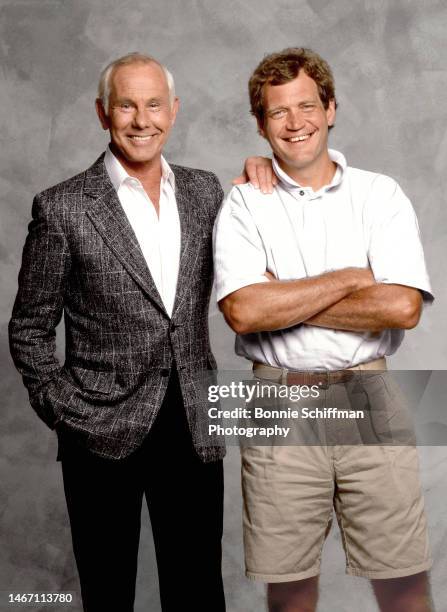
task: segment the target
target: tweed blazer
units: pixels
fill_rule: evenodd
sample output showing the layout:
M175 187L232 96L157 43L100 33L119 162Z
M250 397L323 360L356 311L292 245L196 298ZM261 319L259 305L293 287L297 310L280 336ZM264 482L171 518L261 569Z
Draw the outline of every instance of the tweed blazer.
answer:
M204 404L197 379L199 373L217 367L209 346L208 309L212 285L212 227L223 197L223 191L216 176L209 172L172 165L175 177L176 197L181 227L181 251L177 290L172 317L168 317L137 240L104 167L104 153L88 170L35 196L19 277L19 287L9 328L11 354L28 390L31 404L46 425L70 436L96 454L116 459L123 458L139 447L149 431L163 400L173 364L177 367L184 404L194 445L203 461L217 460L224 455L224 448L210 444L202 423ZM55 356L55 329L63 314L65 326L65 364L61 367Z

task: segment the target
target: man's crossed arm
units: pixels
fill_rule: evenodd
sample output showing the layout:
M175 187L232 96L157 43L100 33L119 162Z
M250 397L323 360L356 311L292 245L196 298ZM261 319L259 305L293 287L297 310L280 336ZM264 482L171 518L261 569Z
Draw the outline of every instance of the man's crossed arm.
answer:
M422 296L418 289L398 284L377 284L370 270L347 268L319 276L293 281L278 281L270 273L265 272L271 283L259 283L242 288L225 297L219 304L229 325L238 333L242 334L283 329L302 323L321 327L351 331L381 331L385 329L411 329L418 324L422 308ZM261 157L251 157L246 160L243 173L234 180L232 184L241 184L248 180L264 193L271 193L277 181L272 169L271 160Z
M313 277L290 281L279 281L267 272L266 275L271 282L253 284L233 292L220 301L219 305L229 325L236 333L243 334L285 329L301 323L327 328L354 331L379 331L391 328L409 329L415 327L419 321L422 305L422 299L419 290L406 286L394 284L377 284L370 270L355 268L347 268Z

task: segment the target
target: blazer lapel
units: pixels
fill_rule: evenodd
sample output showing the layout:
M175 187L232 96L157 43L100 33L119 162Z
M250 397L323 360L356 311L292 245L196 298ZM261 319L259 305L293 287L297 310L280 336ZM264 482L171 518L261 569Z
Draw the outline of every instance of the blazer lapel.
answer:
M114 253L128 272L140 286L141 288L163 312L166 312L162 301L151 275L134 232L120 203L118 197L105 168L102 155L87 171L84 186L84 202L87 214L106 244Z
M175 174L176 200L179 216L181 228L181 246L178 279L176 295L173 310L173 316L180 306L188 291L195 269L200 244L203 239L200 225L194 215L193 204L194 200L190 195L188 188L188 183L179 171L176 166L171 166Z

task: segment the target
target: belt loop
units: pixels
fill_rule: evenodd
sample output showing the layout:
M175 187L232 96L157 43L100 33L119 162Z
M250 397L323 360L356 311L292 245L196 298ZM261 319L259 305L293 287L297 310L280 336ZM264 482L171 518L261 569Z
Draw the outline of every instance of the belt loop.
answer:
M287 385L287 379L288 369L286 368L281 368L281 384L286 385Z

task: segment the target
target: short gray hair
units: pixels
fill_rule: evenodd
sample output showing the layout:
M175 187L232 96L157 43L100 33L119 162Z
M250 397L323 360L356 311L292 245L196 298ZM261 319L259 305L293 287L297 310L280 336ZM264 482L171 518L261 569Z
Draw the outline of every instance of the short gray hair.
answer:
M162 69L165 75L169 91L169 100L172 107L175 97L175 88L173 76L167 68L156 59L148 55L142 54L138 52L132 52L113 61L106 66L101 73L98 88L98 98L102 101L105 111L108 112L108 107L110 92L110 83L112 74L115 69L121 66L129 65L138 63L145 64L155 63Z

